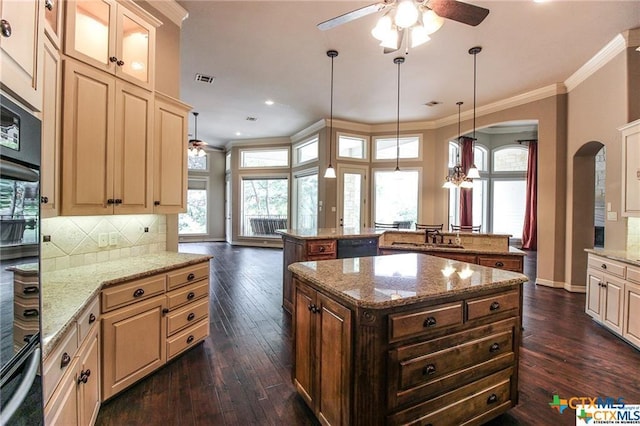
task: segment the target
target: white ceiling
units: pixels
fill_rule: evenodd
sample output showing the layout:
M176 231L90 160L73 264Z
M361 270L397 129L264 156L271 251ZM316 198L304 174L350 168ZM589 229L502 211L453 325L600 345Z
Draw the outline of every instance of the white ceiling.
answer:
M315 24L374 2L362 1L201 1L178 1L190 13L182 29L181 98L199 112L198 138L219 147L232 140L290 136L329 115L330 59L325 55L328 49L337 49L340 55L334 60L334 118L370 124L394 123L396 119L397 67L392 61L399 53L385 55L369 33L380 13L362 18L327 31L319 31ZM479 26L473 27L448 20L427 44L411 49L401 69L400 121L429 121L457 114L456 101L463 101L462 111L471 110L473 102L473 57L467 51L476 44L484 49L477 57L477 107L566 80L618 34L625 30L640 27L640 1L611 1L475 1L471 3L490 9L490 14ZM194 81L195 72L215 76L213 85ZM433 107L424 106L429 100L443 103ZM276 102L271 106L264 105L267 98ZM191 115L189 131L193 134L193 119ZM246 117L256 117L257 121L247 121Z

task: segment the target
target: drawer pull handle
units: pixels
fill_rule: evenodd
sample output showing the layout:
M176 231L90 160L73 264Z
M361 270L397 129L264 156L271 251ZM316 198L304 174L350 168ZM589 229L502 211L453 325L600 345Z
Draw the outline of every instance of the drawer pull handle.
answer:
M323 252L327 249L323 246L320 246L319 249L320 252Z
M437 321L435 317L433 317L429 316L423 323L423 327L432 327L437 325Z
M52 0L45 0L45 7L48 11L52 11L54 6Z
M90 369L88 369L84 371L81 371L81 373L78 379L77 383L79 384L84 383L85 385L88 381L89 377L91 373Z
M320 310L317 306L313 304L309 304L308 306L308 310L315 314L316 313L320 312Z
M32 334L28 334L23 337L23 341L27 343L30 341L33 336Z
M191 335L187 338L186 343L188 344L192 343L194 340L195 339L193 335Z
M431 375L436 373L436 369L435 365L431 364L430 364L423 368L423 375Z
M96 318L95 314L91 313L89 316L88 323L91 324L94 322L95 322Z
M167 308L163 308L162 313L165 315L169 313L171 311Z
M493 302L492 302L489 309L491 310L489 311L495 311L499 309L500 307L500 306L499 302L495 301Z
M499 343L494 343L490 346L489 351L490 352L492 353L500 350L500 346Z
M496 394L492 394L488 397L487 402L488 406L490 404L496 403L498 400L498 398Z
M138 288L140 289L135 290L133 294L133 297L142 297L140 296L144 295L144 289Z
M39 313L37 309L27 309L23 311L23 316L26 317L36 317L40 314Z
M602 264L601 267L603 269L607 269L607 265L606 264Z
M71 359L71 358L66 351L62 356L60 366L60 368L64 368L65 367L70 363Z
M191 321L195 318L195 314L194 313L190 313L187 317L188 322L189 321Z
M195 293L193 292L189 292L187 296L187 300L190 300L194 298L195 297Z
M495 266L498 267L504 267L504 263L500 261L496 261L498 262L495 262Z
M190 281L191 281L195 279L195 275L194 273L190 273L189 275L188 273L187 280Z
M25 294L32 294L39 293L39 288L35 286L24 287L23 292Z

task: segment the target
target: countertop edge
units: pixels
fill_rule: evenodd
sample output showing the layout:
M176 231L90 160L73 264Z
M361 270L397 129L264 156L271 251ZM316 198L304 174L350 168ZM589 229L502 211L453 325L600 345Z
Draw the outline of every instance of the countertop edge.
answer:
M584 249L585 252L593 254L613 260L619 261L631 265L640 267L640 254L635 254L632 259L630 252L623 250L614 250L591 248Z
M511 247L507 250L492 250L468 248L430 247L411 246L393 245L380 245L378 249L403 251L412 252L422 252L426 253L433 252L454 252L464 254L475 254L498 255L508 255L525 257L526 253L519 249Z

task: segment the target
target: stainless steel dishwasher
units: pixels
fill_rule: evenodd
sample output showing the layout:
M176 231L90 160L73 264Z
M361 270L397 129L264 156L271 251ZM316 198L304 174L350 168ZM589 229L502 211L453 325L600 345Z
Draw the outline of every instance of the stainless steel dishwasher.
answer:
M339 239L337 242L337 258L348 258L372 256L376 256L378 253L378 238L352 238L350 239Z

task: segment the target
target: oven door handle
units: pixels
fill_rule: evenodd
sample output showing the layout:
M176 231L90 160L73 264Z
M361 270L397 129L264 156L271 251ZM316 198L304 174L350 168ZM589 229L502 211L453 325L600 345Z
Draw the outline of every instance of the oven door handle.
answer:
M40 362L40 349L38 346L32 353L26 367L22 382L20 384L9 401L2 407L2 411L0 413L0 424L8 424L9 420L25 399L34 381L37 373Z

